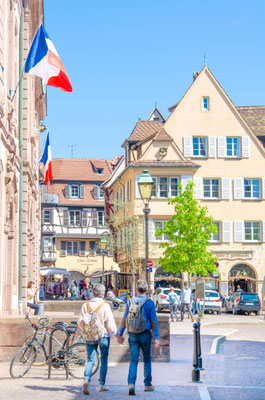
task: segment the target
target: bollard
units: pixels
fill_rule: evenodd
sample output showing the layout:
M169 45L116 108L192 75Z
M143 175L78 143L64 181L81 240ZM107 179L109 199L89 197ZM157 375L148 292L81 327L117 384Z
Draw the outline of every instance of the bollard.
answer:
M198 329L199 325L198 323L194 323L193 325L194 329L194 340L193 363L192 378L192 382L200 382L200 371L199 367L198 348Z
M200 318L197 318L198 329L198 333L197 337L198 341L198 367L200 370L204 370L204 368L202 366L202 362L201 345L201 338L200 331L201 325L200 320L201 322Z
M66 338L63 347L65 346L65 360L60 364L64 365L66 373L66 379L68 379L69 371L68 365L69 355L69 338L70 336L68 331L67 330L67 326L60 322L55 324L54 323L54 327L49 339L49 347L48 368L48 379L50 379L51 375L51 370L53 363L52 359L58 355L56 354L52 354L52 344L54 332L59 331L61 331L65 332Z

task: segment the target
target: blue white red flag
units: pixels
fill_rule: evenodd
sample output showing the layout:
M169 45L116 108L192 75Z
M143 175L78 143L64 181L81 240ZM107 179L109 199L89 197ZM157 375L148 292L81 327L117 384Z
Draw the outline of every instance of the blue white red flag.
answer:
M50 183L50 182L53 178L52 169L52 159L50 142L49 137L49 133L48 131L46 138L45 146L44 149L42 157L40 160L44 165L45 167L45 182L48 187Z
M52 42L47 33L41 24L40 27L35 37L31 47L26 61L25 68L25 72L42 78L45 84L56 87L60 89L68 92L72 92L72 88L70 80L67 74L55 48Z

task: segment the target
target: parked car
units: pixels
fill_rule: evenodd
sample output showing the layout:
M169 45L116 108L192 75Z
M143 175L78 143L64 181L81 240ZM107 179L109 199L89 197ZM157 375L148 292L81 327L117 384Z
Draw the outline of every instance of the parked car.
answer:
M253 312L257 315L261 314L260 313L261 307L261 301L257 293L245 292L234 292L230 297L225 300L225 308L226 312L231 312L235 315L240 312L244 312L249 314Z
M212 290L205 290L205 300L201 299L199 299L199 302L201 306L201 309L203 309L203 305L205 302L205 306L204 311L207 312L211 312L211 313L215 312L220 315L221 313L222 307L222 303L221 299L219 295L216 291Z
M158 287L151 296L151 298L154 302L155 303L156 311L159 312L163 310L169 310L169 306L168 295L170 293L170 289L168 288L164 288ZM181 291L182 290L177 288L173 291L179 296L181 292Z

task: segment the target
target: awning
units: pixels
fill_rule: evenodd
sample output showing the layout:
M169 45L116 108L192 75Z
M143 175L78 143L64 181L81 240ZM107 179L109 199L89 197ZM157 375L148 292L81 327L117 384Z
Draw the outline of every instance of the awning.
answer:
M59 275L65 275L70 276L70 272L63 268L47 267L41 267L40 269L40 273L42 276Z
M101 272L96 272L91 275L88 276L91 278L98 278L103 276L103 273ZM104 274L104 276L113 275L111 274L117 275L118 273L118 271L105 271Z

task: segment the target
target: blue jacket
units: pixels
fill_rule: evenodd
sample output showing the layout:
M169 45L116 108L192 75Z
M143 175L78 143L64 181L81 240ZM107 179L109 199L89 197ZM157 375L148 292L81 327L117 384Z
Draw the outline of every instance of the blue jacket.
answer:
M149 299L144 303L143 307L146 314L147 330L153 330L155 339L159 341L159 332L157 318L154 302L150 299ZM130 300L128 300L126 307L119 330L119 334L122 336L126 326L126 320L128 315L130 304ZM143 295L139 295L135 296L135 303L142 301L147 296Z

